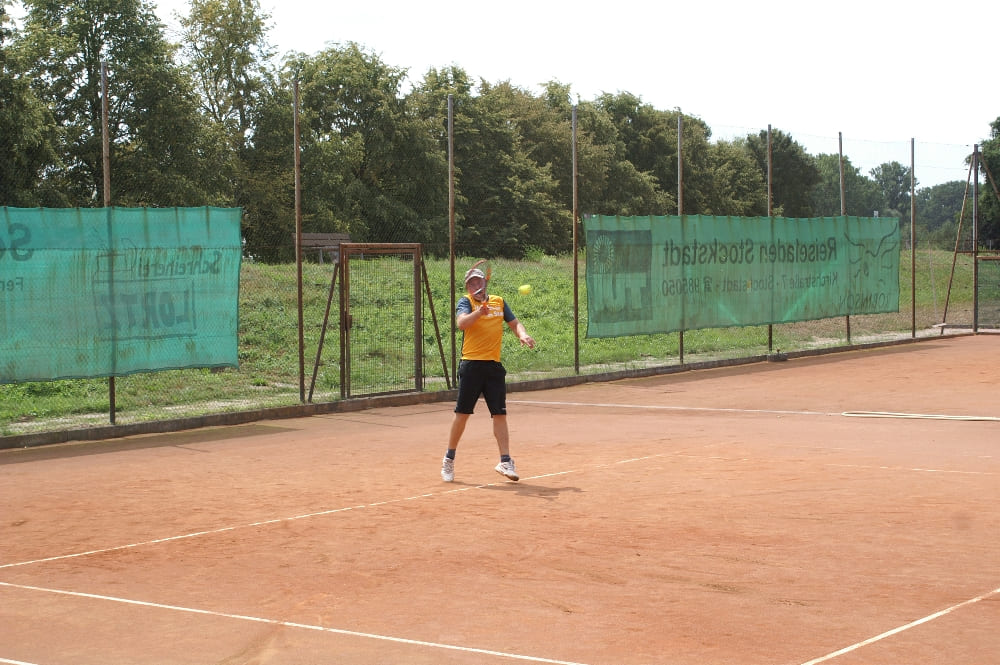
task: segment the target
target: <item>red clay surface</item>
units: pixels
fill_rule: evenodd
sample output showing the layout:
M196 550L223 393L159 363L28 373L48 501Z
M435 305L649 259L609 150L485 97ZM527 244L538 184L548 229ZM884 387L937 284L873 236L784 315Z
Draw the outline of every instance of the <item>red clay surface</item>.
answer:
M0 662L39 665L306 664L426 664L577 663L588 665L923 664L1000 662L1000 371L1000 337L980 334L879 349L509 395L512 450L523 480L509 483L492 470L498 458L485 408L477 408L458 452L455 484L441 483L438 472L451 419L451 403L400 407L109 441L0 452ZM844 416L857 411L993 418L988 420Z

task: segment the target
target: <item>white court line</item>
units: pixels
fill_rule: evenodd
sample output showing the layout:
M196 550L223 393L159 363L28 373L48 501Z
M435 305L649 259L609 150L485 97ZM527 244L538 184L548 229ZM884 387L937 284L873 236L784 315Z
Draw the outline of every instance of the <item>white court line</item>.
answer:
M744 409L716 407L677 406L671 405L649 405L614 403L598 403L524 400L508 400L508 403L531 405L542 405L653 410L692 411L734 413L821 416L911 419L930 419L960 421L983 421L1000 422L1000 417L986 416L951 415L892 412L863 411L823 412L804 410Z
M10 583L0 581L0 586L5 587L96 600L100 600L136 606L243 621L357 637L397 643L487 655L516 660L561 665L585 665L585 664L497 651L403 638L390 636L287 621L157 603L117 597Z
M826 416L838 416L842 413L834 413L800 410L745 409L714 407L677 406L663 405L650 405L607 403L568 402L559 401L507 400L509 403L531 405L541 405L587 407L632 409L643 410L699 411L707 412L746 413L756 413L790 415Z
M580 663L453 645L334 628L330 627L221 612L94 594L8 583L0 581L0 586L4 587L120 603L130 605L224 618L363 638L487 655L530 662L548 663L554 665L585 665ZM817 658L805 662L800 665L817 665L947 615L959 609L982 601L1000 593L1000 587L922 618ZM0 658L0 663L9 663L13 665L33 665L28 663Z
M33 663L28 663L24 661L20 661L7 659L0 657L0 664L11 665L37 665Z
M147 545L163 543L228 532L246 528L250 528L319 516L364 508L364 504L355 507L340 508L289 517L278 518L240 525L236 525L201 531L111 547L48 557L27 561L0 564L0 570L15 567L74 558L140 547ZM398 499L399 502L405 499Z
M578 663L416 640L257 617L168 605L115 597L1 582L0 586L129 604L211 616L284 626L407 644L468 652L533 662L549 663L555 665L585 665ZM0 565L0 569L71 558L220 533L295 520L303 519L395 503L506 484L501 482L447 489L442 491L348 507L313 512L290 517L270 519L243 525L232 526L107 548L28 561ZM815 665L899 633L1000 593L999 588L864 641L802 664ZM618 461L596 467L600 468L620 464L625 464L674 455L683 454L680 450ZM569 470L529 477L524 480L577 473L583 470ZM36 665L28 663L0 658L0 664L19 665ZM894 470L949 472L942 470L900 468ZM585 406L596 406L584 403L558 403ZM950 471L950 473L980 473L970 472ZM858 467L888 469L891 467ZM857 465L829 465L849 467ZM818 413L814 415L840 415ZM659 408L655 407L633 407L638 408Z
M121 545L41 558L32 560L0 564L0 570L10 568L82 557L176 541L287 522L376 507L409 501L506 484L502 482L451 488L442 491L339 508L324 510L287 517L281 517L239 525L234 525ZM996 475L991 472L955 471L916 468L831 464L827 466L837 466L847 468L862 468L919 472L951 473L975 475ZM598 468L653 459L665 456L686 456L685 451L674 451L636 458L623 460L592 468ZM528 480L582 472L584 470L566 470L521 479ZM711 456L707 459L729 459L721 456ZM836 414L818 414L822 415L838 415Z
M946 615L966 606L982 601L994 595L1000 594L1000 587L991 591L971 599L962 602L922 618L844 648L826 655L806 662L800 665L816 665L835 658L910 629Z
M0 581L0 586L94 599L98 599L134 605L158 608L198 614L292 627L401 643L489 655L511 659L557 665L581 665L585 664L482 649L415 640L313 625L167 605L129 599L16 584ZM507 484L502 481L474 486L466 486L412 496L308 513L289 517L264 520L247 524L224 527L123 545L14 563L0 564L0 569L74 558L209 535L350 511L437 496ZM568 470L521 478L526 480L578 473L578 470ZM669 453L664 453L615 463L626 463L661 457ZM7 663L14 665L35 665L30 663L22 663L0 659L0 664Z
M829 463L825 466L844 468L853 468L869 470L873 469L891 471L900 471L922 473L936 473L949 474L972 475L982 475L989 476L996 475L992 472L940 469L912 467L863 465L853 464L845 464Z
M42 558L33 560L0 564L0 570L16 567L82 557L93 555L194 538L219 534L242 529L246 529L345 512L365 509L420 499L485 488L506 484L506 481L472 486L466 486L406 497L313 512L294 516L269 519L246 524L229 526L115 546ZM521 481L576 473L580 470L569 470L522 478ZM663 453L617 463L640 461L675 453ZM593 468L600 468L607 465L601 465Z
M888 412L866 411L851 411L842 413L843 416L848 417L887 418L912 419L929 419L946 420L969 421L985 421L1000 422L1000 418L989 416L974 416L952 415Z

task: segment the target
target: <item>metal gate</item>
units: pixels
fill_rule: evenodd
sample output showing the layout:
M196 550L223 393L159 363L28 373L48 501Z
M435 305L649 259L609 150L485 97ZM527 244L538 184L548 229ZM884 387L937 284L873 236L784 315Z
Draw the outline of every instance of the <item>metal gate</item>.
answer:
M445 382L450 387L447 366L419 243L342 243L340 247L340 346L341 398L348 398L424 390L424 356L433 352L424 348L424 285L427 297L426 303L431 315Z
M441 363L440 377L447 388L451 389L451 380L432 299L430 286L419 243L340 243L337 264L333 273L308 396L311 403L323 355L323 349L335 293L339 296L339 345L340 395L342 399L419 391L424 390L426 362L434 363L432 343L436 341L437 353ZM424 331L427 312L433 324L433 335L425 338Z

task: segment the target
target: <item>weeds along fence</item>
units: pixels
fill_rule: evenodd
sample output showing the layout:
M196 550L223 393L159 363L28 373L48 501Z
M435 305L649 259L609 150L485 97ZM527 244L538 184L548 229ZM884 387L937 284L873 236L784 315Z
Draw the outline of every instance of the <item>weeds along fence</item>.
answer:
M974 323L972 288L973 266L969 257L937 249L917 252L915 278L911 280L908 251L901 260L900 312L777 325L701 330L610 339L586 338L586 287L581 283L578 349L574 347L573 294L573 257L538 255L522 260L494 260L491 290L504 296L538 342L535 351L520 347L513 335L505 334L503 356L512 391L555 385L562 381L593 380L765 359L776 354L810 353L935 336L967 333ZM408 397L342 398L337 315L330 316L310 402L301 400L302 376L300 372L297 271L295 264L267 264L246 260L240 271L239 368L174 370L117 377L115 426L109 425L107 380L88 379L0 385L0 442L7 447L73 439L94 438L320 412L404 400ZM451 338L451 261L431 258L425 262L430 297L423 300L423 390L416 397L422 400L450 400L448 375L453 344L460 345L460 337ZM302 265L305 386L309 386L320 340L335 266L311 261ZM370 333L390 340L377 362L392 365L395 334L390 328ZM444 367L431 319L431 306L435 307L448 366ZM393 297L380 305L387 319L393 319ZM410 306L410 293L403 292L398 300L404 309ZM939 325L949 296L947 328ZM332 311L340 309L338 290L333 291ZM521 284L532 284L531 294L518 293ZM400 374L413 373L409 359ZM460 256L456 263L463 266L473 262ZM916 284L914 308L911 287Z

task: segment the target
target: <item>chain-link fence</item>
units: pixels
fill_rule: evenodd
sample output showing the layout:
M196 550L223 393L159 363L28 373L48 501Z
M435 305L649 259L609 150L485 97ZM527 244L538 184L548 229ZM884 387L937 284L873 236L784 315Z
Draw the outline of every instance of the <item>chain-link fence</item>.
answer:
M645 372L933 335L950 334L976 325L973 258L966 252L932 248L918 241L915 250L903 249L900 264L900 312L775 325L710 329L612 339L588 339L584 249L572 254L575 214L599 210L624 213L640 193L627 188L656 185L653 178L597 179L607 164L575 170L571 156L579 151L582 161L598 159L594 136L572 145L568 112L558 111L564 149L543 164L510 163L511 152L492 153L482 137L510 123L487 123L480 108L464 116L460 105L451 146L445 138L446 114L428 114L422 126L435 130L379 159L372 138L349 132L324 137L315 123L296 177L288 126L270 136L259 131L258 147L273 139L276 143L239 167L234 202L244 209L244 253L239 286L238 368L173 370L106 378L0 384L0 435L11 441L23 436L106 427L113 395L116 433L136 424L183 420L195 425L220 414L308 413L302 404L335 404L358 396L345 385L345 376L366 395L414 389L431 395L449 390L459 338L453 326L454 276L485 255L493 260L492 290L504 295L540 345L534 351L523 350L511 336L504 336L504 361L513 385L544 385L543 381ZM338 265L316 251L304 251L300 282L294 239L297 225L306 233L343 233L356 243L402 243L420 245L420 261L368 256L351 275L353 302L343 303L333 275ZM112 168L113 203L190 206L205 204L203 194L187 199L163 183L165 197ZM11 268L16 239L0 228L0 297L13 287ZM980 300L995 298L995 263L981 264ZM0 204L31 204L9 179L0 184ZM690 176L692 206L704 205L708 185ZM354 356L342 355L343 312L347 310ZM684 162L697 171L698 152L706 146L689 139ZM674 192L649 213L670 214L679 196ZM957 232L958 244L967 249L968 220ZM418 282L421 292L418 318L411 308ZM577 187L584 192L578 211L573 208ZM534 287L528 296L518 292L525 283ZM159 171L161 182L171 181L170 171ZM352 178L326 177L333 169ZM448 150L455 152L454 169L449 167ZM388 343L366 347L372 339Z
M902 254L900 312L767 326L725 328L610 339L586 338L586 288L579 283L578 342L574 349L573 261L571 256L494 261L492 290L504 295L539 344L533 352L519 346L512 335L505 335L503 353L511 384L545 385L548 380L655 372L751 358L964 332L973 326L971 261L959 254L954 278L950 277L952 254L926 250L916 255L918 303L912 308L908 252ZM245 261L240 284L239 368L175 370L119 376L115 384L116 424L125 433L130 425L185 419L194 425L226 420L203 420L208 416L230 414L302 413L302 389L305 385L314 406L344 401L340 345L340 289L335 289L315 382L311 381L336 265L303 264L303 374L300 363L295 264L265 264ZM382 393L410 388L418 365L425 396L445 398L456 345L461 345L460 336L452 337L450 264L447 259L427 259L426 271L430 297L422 299L421 363L413 358L412 266L388 270L381 259L362 262L351 281L356 286L353 328L352 386L375 386L354 391ZM6 437L104 427L109 423L109 388L105 378L0 385L3 409L0 431ZM949 293L948 328L939 327ZM533 284L531 295L519 295L518 285ZM458 259L459 265L471 265L472 259ZM432 324L432 306L439 325ZM397 288L389 282L406 281Z

